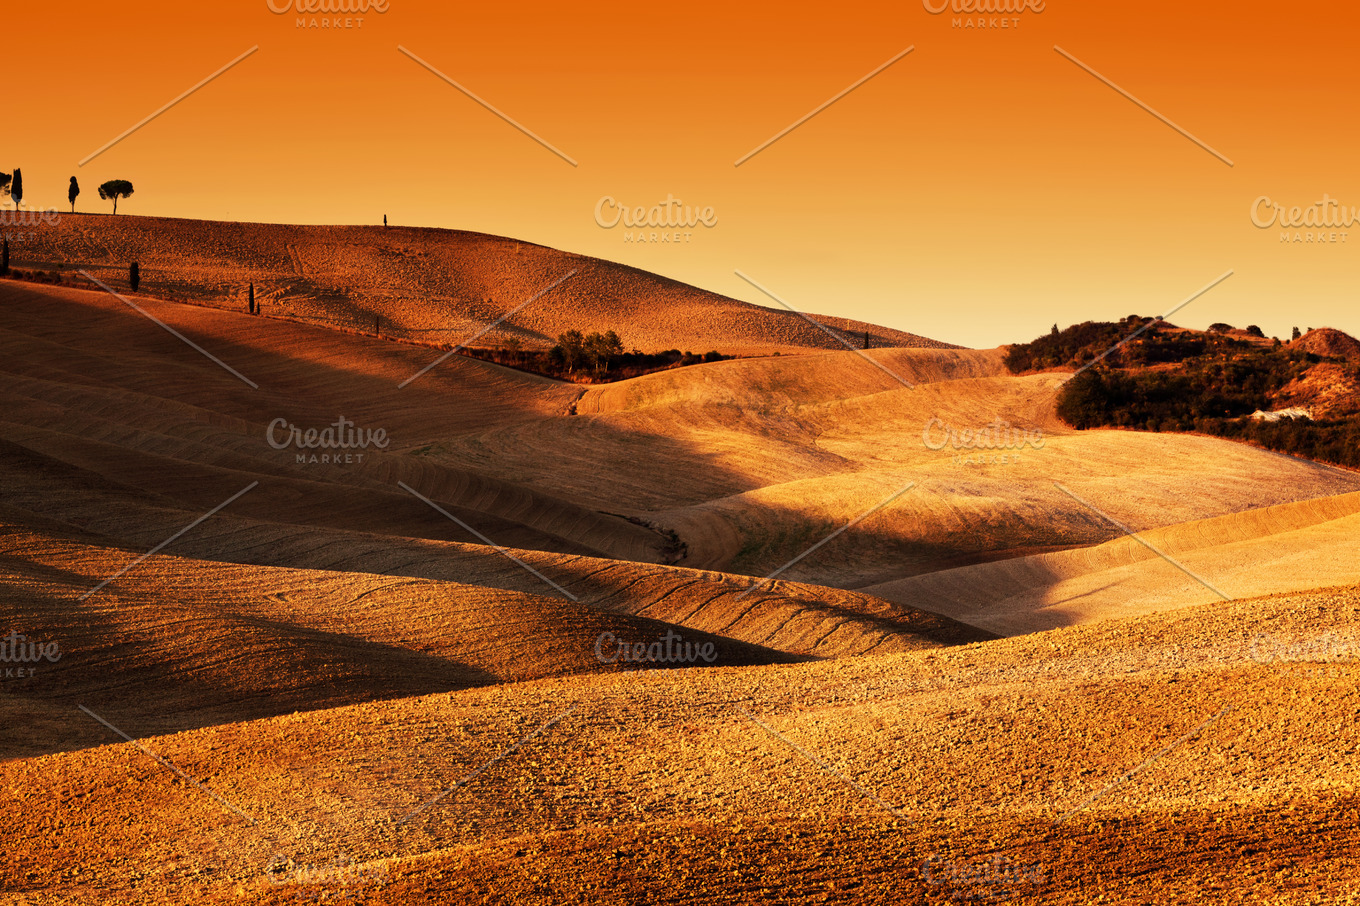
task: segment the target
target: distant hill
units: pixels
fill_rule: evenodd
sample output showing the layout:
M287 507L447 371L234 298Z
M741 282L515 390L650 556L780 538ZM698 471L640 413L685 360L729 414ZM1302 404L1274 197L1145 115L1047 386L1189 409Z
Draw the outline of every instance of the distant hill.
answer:
M1331 328L1320 328L1309 332L1289 344L1290 348L1299 349L1323 357L1340 358L1349 361L1360 361L1360 341L1341 331Z
M742 302L621 264L507 238L458 230L405 227L284 225L152 217L62 214L59 224L45 224L12 250L13 266L66 273L85 269L119 291L126 289L128 262L139 261L142 293L244 311L250 282L264 313L348 328L437 344L461 344L571 272L575 274L479 339L479 345L498 345L513 339L526 348L549 346L565 330L617 331L627 349L760 354L843 348L838 341L794 312ZM953 348L949 344L886 328L842 319L836 325L857 348L868 331L871 346Z
M1200 332L1133 316L1121 322L1085 322L1008 348L1005 362L1013 373L1075 368L1077 374L1058 392L1057 415L1075 428L1118 427L1155 431L1193 431L1249 441L1276 450L1340 465L1360 468L1360 343L1343 332L1329 328L1314 331L1287 345L1230 328ZM1289 417L1272 416L1289 409Z

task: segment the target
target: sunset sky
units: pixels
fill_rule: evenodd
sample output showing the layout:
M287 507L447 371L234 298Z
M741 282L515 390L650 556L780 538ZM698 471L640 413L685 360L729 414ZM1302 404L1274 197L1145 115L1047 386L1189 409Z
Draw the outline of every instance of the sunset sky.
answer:
M1171 318L1190 327L1224 321L1288 338L1290 328L1329 325L1360 335L1355 293L1360 222L1323 242L1280 242L1280 228L1258 229L1249 212L1261 195L1290 209L1328 197L1360 209L1353 40L1360 15L1352 4L1047 1L1015 14L930 13L935 0L748 7L736 3L450 4L433 0L385 0L386 12L275 14L266 1L22 4L6 8L7 116L0 170L24 169L25 207L65 207L69 176L81 182L80 211L108 210L96 186L119 177L137 186L119 213L276 222L409 224L486 231L619 261L752 302L775 304L733 273L739 269L803 311L854 317L973 347L1030 339L1053 324L1166 312L1231 269L1234 275ZM683 242L626 242L627 227L601 228L594 213L605 195L630 207L655 205L670 196L715 215ZM81 167L79 161L254 46L254 54ZM909 47L915 49L738 167L736 161ZM574 166L414 61L400 45L575 161ZM1190 133L1183 136L1058 51L1057 47ZM351 28L318 27L348 14Z

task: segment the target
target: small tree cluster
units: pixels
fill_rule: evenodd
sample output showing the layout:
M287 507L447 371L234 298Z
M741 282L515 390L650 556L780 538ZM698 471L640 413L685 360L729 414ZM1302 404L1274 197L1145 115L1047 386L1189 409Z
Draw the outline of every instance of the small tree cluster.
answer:
M575 329L567 331L559 336L557 345L550 352L550 356L564 365L568 373L574 373L578 367L589 366L598 374L606 372L611 364L624 353L620 337L612 329L602 334L595 332L585 335Z
M17 210L22 202L24 191L21 168L16 168L12 174L0 172L0 195L10 196ZM132 195L132 184L124 180L112 180L100 187L101 198L114 198L116 214L116 197L126 197ZM71 175L68 186L68 201L74 214L76 198L80 195L80 188L76 177ZM110 193L117 191L119 194L106 194L106 190Z
M515 337L506 338L499 348L456 348L464 355L551 377L585 383L605 382L630 378L665 369L723 360L727 357L714 350L701 355L673 349L659 352L645 353L636 348L625 353L621 340L614 331L585 334L578 330L569 330L560 335L558 344L546 349L524 349L522 341Z

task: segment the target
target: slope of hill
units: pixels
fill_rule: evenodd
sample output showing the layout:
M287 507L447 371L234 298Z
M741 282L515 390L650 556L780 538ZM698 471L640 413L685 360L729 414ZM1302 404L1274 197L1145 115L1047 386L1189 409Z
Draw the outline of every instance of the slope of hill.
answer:
M911 608L927 601L932 610L1002 634L1028 633L1070 624L1153 613L1203 603L1291 591L1314 583L1325 584L1356 582L1356 564L1360 557L1360 492L1248 511L1152 530L1084 549L1054 552L936 572L862 589L866 592Z
M675 631L675 645L710 646L698 663L732 665L797 661L800 657L551 593L529 594L464 583L336 571L249 566L160 555L141 561L135 552L93 543L96 539L7 508L0 516L0 558L6 567L0 602L7 623L28 640L58 647L58 659L38 662L31 676L7 677L2 720L26 722L27 733L0 738L0 759L99 743L100 732L69 717L80 702L94 702L139 713L138 733L149 735L308 710L537 678L622 669L613 642L602 659L595 648L601 637L650 643ZM927 648L937 644L902 629L898 633ZM105 585L102 581L135 563L135 572Z
M945 650L794 665L550 679L230 723L128 743L90 719L108 745L0 764L0 798L8 815L23 815L25 843L0 864L0 884L21 902L285 903L304 897L361 898L367 902L889 902L914 904L1003 899L1019 903L1158 902L1346 902L1359 895L1354 833L1360 810L1354 717L1360 709L1360 588L1350 587L1216 605ZM129 704L100 715L134 730L143 716Z
M435 228L254 224L153 217L62 214L59 223L44 223L16 251L15 265L68 272L84 268L120 291L126 288L128 262L138 261L145 293L244 311L250 282L265 314L373 332L378 317L383 334L449 346L464 342L569 274L574 274L477 341L492 344L514 339L529 347L551 343L565 330L616 331L627 346L649 352L673 348L748 354L842 347L837 341L793 312L744 303L627 266L502 237ZM879 346L947 346L937 341L856 322L848 325L858 346L866 329Z
M0 809L13 822L0 887L14 903L804 902L1330 902L1356 899L1360 680L1360 475L1212 437L1067 428L1054 411L1064 374L1007 375L1001 350L883 348L716 362L587 389L408 344L139 295L132 307L102 292L0 281L0 674ZM339 233L281 250L250 227L175 237L168 253L189 287L221 261L285 255L301 269ZM455 236L453 252L521 287L561 255ZM672 286L664 318L722 314ZM651 653L672 635L713 655L680 662ZM337 258L326 280L349 280Z
M1360 369L1333 361L1324 361L1315 365L1280 389L1272 402L1272 411L1303 409L1311 420L1324 421L1346 421L1360 415Z
M511 427L431 446L427 454L439 462L475 462L497 477L534 476L535 482L602 507L623 505L676 532L687 544L685 566L758 574L772 572L912 483L906 492L789 569L789 578L852 588L987 558L1112 540L1121 531L1099 513L1053 487L1056 479L1117 520L1147 528L1360 489L1360 476L1204 437L1073 431L1054 418L1051 399L1062 378L1050 375L1004 376L997 351L870 350L869 358L915 386L909 389L854 353L830 353L789 359L717 363L590 389L578 402L574 419ZM576 477L608 473L607 487L592 487ZM555 451L551 461L535 453L541 443ZM623 443L627 458L613 454Z
M1360 415L1360 359L1360 341L1338 330L1330 328L1321 328L1310 331L1288 345L1294 349L1329 360L1315 365L1280 390L1274 401L1273 409L1304 408L1313 420L1340 419Z
M0 467L10 471L3 494L12 504L150 547L253 482L260 482L222 515L250 526L353 532L445 542L502 544L520 550L665 564L762 576L777 570L854 519L861 521L779 575L779 579L855 588L985 559L1112 540L1121 532L1098 513L1054 488L1055 479L1116 518L1144 529L1360 489L1359 476L1209 438L1069 430L1052 416L1055 376L1005 377L996 351L887 349L806 355L712 363L585 390L454 355L403 388L399 386L439 357L430 350L230 312L144 300L139 305L259 386L254 389L112 297L101 292L0 284L0 353L10 397L0 417L0 440L12 445ZM322 430L342 415L363 430L382 429L387 446L346 451L346 462L313 461L328 451L271 445L270 425ZM195 555L288 566L287 560L252 560L280 540L271 528L269 545L221 537L222 553L197 547ZM1000 423L1040 435L1018 449L984 449L976 438ZM862 519L910 481L911 489Z
M1288 344L1292 348L1298 349L1325 358L1338 358L1353 362L1360 361L1360 341L1341 331L1331 328L1321 328L1310 331Z

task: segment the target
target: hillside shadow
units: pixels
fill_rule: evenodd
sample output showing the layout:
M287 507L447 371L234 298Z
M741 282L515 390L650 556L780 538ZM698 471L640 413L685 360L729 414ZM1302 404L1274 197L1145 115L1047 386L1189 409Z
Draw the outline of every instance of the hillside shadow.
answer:
M259 426L276 417L303 424L327 424L339 413L408 434L394 439L405 449L447 437L481 439L486 431L512 429L531 436L549 424L578 441L582 452L554 469L550 488L540 476L486 483L478 509L449 505L432 486L477 480L486 462L467 462L467 480L414 455L392 454L375 473L299 472L295 478L191 459L171 459L108 443L90 455L110 457L103 474L119 477L85 500L83 512L115 512L145 494L153 507L173 500L187 518L180 522L165 514L166 537L255 479L260 486L231 505L228 515L278 526L297 525L407 539L482 544L568 554L599 553L588 532L608 531L608 519L586 530L568 525L573 515L566 509L550 532L529 525L524 507L562 502L586 511L649 520L642 508L600 500L613 475L622 498L626 484L675 482L677 462L696 479L688 498L699 501L754 491L770 481L729 456L687 439L627 430L603 418L549 414L579 391L493 365L455 357L403 390L391 375L413 373L439 356L433 351L347 336L342 350L359 358L328 357L303 362L289 351L299 343L336 341L331 332L216 312L209 317L222 331L183 327L184 335L261 383L257 391L148 322L138 360L157 359L156 379L148 382L145 375L90 374L84 391L92 396L120 387L200 408L201 414L184 416L183 427L159 430L193 432L219 413ZM975 526L962 526L939 537L912 538L877 529L870 523L857 525L780 578L854 588L882 579L889 568L898 576L936 572L971 563L1108 540L1116 531L1084 537L987 537ZM719 568L760 577L783 565L830 532L790 507L768 506L764 519L777 527L782 540L740 554ZM54 331L92 316L90 306L35 290L17 302L31 330ZM429 480L411 475L410 485L483 533L481 538L397 486L398 467L408 465ZM260 563L247 545L213 554L191 538L165 551L194 550L194 556L226 562ZM66 337L77 355L107 359L116 353L98 331ZM240 338L238 329L261 325L258 342ZM927 599L913 605L929 613L947 614ZM260 429L259 460L271 452ZM54 505L48 514L60 519L72 513ZM108 324L113 315L101 310L96 319ZM133 332L141 343L141 324L133 320ZM511 499L510 490L536 496ZM672 552L684 554L682 535ZM551 447L524 456L551 455ZM398 563L381 570L400 574ZM474 407L472 415L452 409Z
M223 638L220 651L204 638L199 649L176 650L154 637L132 635L125 624L103 607L41 593L0 584L0 594L7 600L17 591L25 603L2 607L5 626L21 626L30 640L60 645L60 658L54 663L40 662L32 676L4 681L6 721L17 730L0 741L0 758L24 758L124 741L78 709L82 704L134 738L165 735L217 725L272 718L281 715L493 685L502 681L495 674L456 660L350 636L242 614L232 614L212 627ZM243 632L259 638L254 653L234 648ZM149 608L143 605L127 612L134 616Z
M143 490L162 502L172 498L192 514L221 503L221 487L243 487L254 477L265 485L232 505L232 513L277 523L292 522L441 540L480 543L474 536L397 486L402 462L424 473L443 468L419 457L388 454L371 470L309 469L286 460L296 452L273 450L266 441L265 425L275 418L302 425L326 425L343 412L352 422L391 427L389 439L404 449L442 438L471 435L482 428L542 422L545 409L580 392L573 386L520 377L508 368L457 357L404 390L386 376L335 361L298 363L287 351L184 328L183 333L219 358L260 377L260 390L253 390L170 336L158 337L166 356L162 379L147 387L143 376L123 380L129 390L196 407L200 414L186 413L183 432L199 431L216 412L261 426L256 461L272 463L270 471L253 472L248 452L238 453L236 468L191 459L177 460L106 444L110 454L106 475L117 475L120 486ZM511 515L497 517L495 504L477 510L451 505L414 476L409 483L504 546L568 553L592 553L589 542L544 532ZM599 482L598 473L630 466L628 436L617 432L595 446L620 451L615 459L581 466L580 483ZM375 341L366 341L378 362L398 360L411 374L438 356ZM36 294L33 302L47 307L42 323L79 323L89 306ZM756 484L715 456L705 456L702 471L729 488L754 488ZM571 493L548 493L523 483L521 492L541 497L545 505L566 504L599 513L613 513L594 502L573 502ZM490 394L473 420L449 416L450 409L485 389ZM95 373L80 391L94 398L118 388L105 373ZM678 442L655 438L659 458L697 455ZM494 480L473 478L485 487L477 492L488 499L506 498L514 483L499 491ZM450 485L468 484L457 470L451 474L426 476ZM83 355L105 357L104 345L93 339ZM281 486L279 496L263 493L271 483ZM663 548L669 542L657 534L655 546ZM353 517L345 512L358 506L365 511ZM104 442L81 438L86 446ZM568 485L575 479L562 469ZM294 474L279 476L281 466Z

